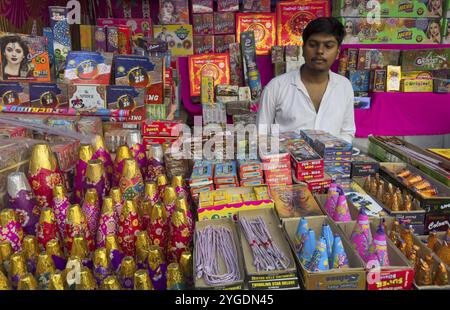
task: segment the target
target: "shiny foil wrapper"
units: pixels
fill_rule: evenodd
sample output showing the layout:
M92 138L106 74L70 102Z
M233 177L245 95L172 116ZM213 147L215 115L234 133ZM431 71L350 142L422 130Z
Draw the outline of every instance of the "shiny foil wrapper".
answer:
M0 266L0 270L1 272L2 268L6 275L7 274L9 273L10 269L10 259L14 251L10 242L6 240L2 241L0 241L0 261L2 264L2 266Z
M119 268L118 275L119 280L123 288L124 289L128 289L130 290L134 288L134 274L137 270L136 265L134 259L130 256L126 256L122 261L122 262Z
M123 145L125 146L121 146L117 149L116 156L114 164L114 169L113 182L112 186L119 186L121 177L123 172L124 164L125 159L132 159L131 152L128 147L128 146Z
M90 269L94 268L93 267L93 262L91 258L91 253L88 248L87 241L81 236L76 236L73 241L73 243L72 248L70 253L70 257L76 257L80 258L83 265Z
M113 275L111 276L110 276L105 279L104 280L101 286L101 289L104 290L122 290L122 288L119 280L117 276Z
M161 145L157 144L153 144L152 146L151 144L151 156L148 160L148 168L147 181L156 181L157 179L160 175L164 175L166 173L164 163L164 155L163 150Z
M178 198L176 201L176 209L181 210L182 210L186 218L187 224L189 228L189 233L192 235L194 231L194 218L193 214L190 209L185 198Z
M80 278L76 276L80 274L75 271L76 270L81 270L82 266L81 258L76 256L70 256L67 261L67 263L65 269L63 273L66 280L68 290L75 290L76 288L76 282Z
M169 225L167 213L165 207L158 203L153 206L150 217L150 224L147 228L147 232L152 244L160 247L165 250L167 245L168 239L169 229Z
M161 174L157 176L156 180L159 197L162 198L166 187L168 186L168 182L167 177L165 174Z
M53 260L55 266L58 270L62 271L64 270L67 263L67 260L66 260L61 248L59 241L57 239L53 239L53 240L48 241L46 247L46 253L50 255Z
M122 194L119 187L112 187L110 191L110 196L112 197L115 209L116 215L117 215L117 219L118 221L118 217L121 213L123 206L124 200L123 202Z
M105 197L107 193L106 184L106 176L104 172L103 164L101 160L90 160L88 164L86 172L86 176L84 179L83 189L85 194L88 189L94 189L97 193L98 201L100 207L103 202L103 197Z
M136 244L136 258L137 268L140 269L147 269L147 265L148 251L150 244L150 240L146 231L144 230L145 231L140 231L137 233Z
M88 227L90 234L90 236L95 237L97 233L99 223L100 215L101 210L100 209L99 201L96 190L91 188L86 191L85 198L82 206L82 210L84 214L87 221Z
M111 197L107 196L103 201L102 211L101 212L98 230L97 231L96 239L97 243L97 247L105 247L106 239L106 235L115 235L117 232L117 225L118 216L117 216L113 200Z
M177 195L178 198L185 198L188 204L192 206L192 200L188 186L185 184L183 176L174 176L172 180L172 186L175 188Z
M172 263L168 265L167 270L167 289L170 290L184 290L186 287L180 267L181 266L177 263Z
M11 285L10 287L9 281L5 274L0 270L0 291L5 290L11 290Z
M79 151L79 159L76 164L75 169L73 184L73 197L74 203L80 204L84 196L84 180L86 173L86 171L89 160L91 160L93 156L93 150L91 144L81 144Z
M97 284L93 275L91 271L86 267L82 267L80 274L80 283L75 284L75 289L78 290L96 290L97 288Z
M149 275L153 285L154 289L159 290L166 290L167 286L166 274L167 270L167 266L164 257L163 253L160 247L156 245L149 246L148 255L148 269Z
M60 240L60 234L56 219L52 209L46 207L42 209L38 227L37 238L38 243L41 251L44 251L48 242L54 239Z
M182 252L179 263L181 271L184 277L186 285L192 288L193 282L193 259L192 254L189 250Z
M39 256L37 263L36 278L38 283L39 289L44 290L48 290L51 276L55 271L56 269L53 261L50 255L46 253L41 253Z
M170 218L175 209L176 205L177 196L175 190L172 186L167 186L164 190L162 197L164 206L165 206L169 218Z
M134 290L154 290L153 285L151 281L147 270L145 269L140 269L135 272L134 277Z
M28 273L20 277L18 284L17 290L37 290L39 289L37 281L31 273Z
M137 162L140 168L142 176L145 177L147 174L147 169L148 163L145 146L142 143L141 133L136 131L132 132L130 132L127 136L127 143L130 149L132 156Z
M117 233L119 243L125 255L133 257L135 256L135 248L136 236L137 232L142 230L140 221L139 217L135 203L131 200L127 200L119 217L118 230L118 235Z
M418 264L416 268L415 277L415 281L416 285L421 286L425 286L432 285L432 273L431 266L429 266L427 262L420 258Z
M53 191L53 201L51 207L55 215L58 227L60 233L60 237L63 239L65 236L65 224L67 215L67 211L70 205L70 202L65 189L63 185L56 185Z
M154 182L147 182L145 183L144 192L144 196L143 200L146 201L150 202L150 203L152 206L158 202L160 197L157 184Z
M119 244L118 239L115 235L107 235L106 238L105 243L105 247L107 251L108 257L110 261L114 271L117 271L123 259L124 255L124 254Z
M440 263L437 268L437 270L434 279L434 285L442 286L447 285L449 285L448 274L445 266L444 263Z
M56 185L60 185L64 184L63 176L59 169L56 158L52 152L48 144L36 144L33 148L30 160L29 169L29 176L28 180L34 193L38 203L41 208L51 206L53 198L53 189Z
M151 224L150 217L152 206L150 202L148 201L142 201L140 205L139 212L141 219L142 224L142 228L143 230L147 230L147 229L150 225Z
M86 218L80 206L76 204L69 206L67 214L67 218L65 226L65 236L64 241L66 253L70 253L72 248L73 238L76 236L83 236L87 240L89 249L92 251L95 250L95 246L94 242L93 237L90 233L87 222Z
M192 238L192 234L190 233L190 229L188 225L188 221L183 211L181 210L175 210L171 217L170 226L170 235L167 250L167 260L170 262L179 262L182 253L190 248L189 247Z
M50 290L65 290L67 289L67 285L63 274L61 271L55 271L50 277L48 288Z
M24 255L27 267L28 272L35 274L36 270L36 266L39 253L38 245L36 236L30 235L28 235L24 237L22 248Z
M122 175L120 179L120 188L124 200L131 200L138 199L136 200L139 204L144 191L144 185L143 181L142 176L135 160L133 159L125 159L124 164Z
M9 173L7 180L7 190L9 198L9 207L15 210L18 219L22 226L23 230L27 234L35 235L39 218L40 208L28 182L26 175L22 172Z
M93 264L94 266L93 270L94 272L94 276L99 286L103 283L105 279L113 274L107 253L106 248L102 247L97 249L94 254Z
M22 226L18 220L15 211L12 209L3 209L0 213L0 241L9 241L14 251L18 251L22 248L22 244L24 236Z
M26 275L28 271L27 270L25 259L23 253L20 251L15 253L11 256L10 263L9 279L13 289L17 289L18 284L20 279L23 275Z
M92 159L98 159L102 160L104 167L104 168L106 175L107 182L106 187L108 191L112 186L113 182L114 164L112 160L111 156L107 150L102 136L97 135L93 145L94 155L93 153Z

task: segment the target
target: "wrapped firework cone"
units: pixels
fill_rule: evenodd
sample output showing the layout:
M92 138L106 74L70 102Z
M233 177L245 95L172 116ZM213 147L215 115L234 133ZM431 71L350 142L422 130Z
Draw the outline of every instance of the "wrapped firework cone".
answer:
M147 174L148 161L147 158L146 151L145 147L142 142L142 138L140 132L135 131L128 133L126 140L131 152L132 157L135 159L138 164L140 168L142 177L143 177L144 179Z
M142 201L139 208L138 209L141 220L142 228L142 229L146 231L150 224L150 216L152 208L152 206L150 202L148 201Z
M427 239L427 247L433 251L435 250L436 246L438 243L437 233L435 231L431 231Z
M20 223L17 219L15 211L12 209L3 209L0 213L0 241L4 241L6 240L10 242L14 251L19 251L22 246L22 242L24 237L22 227Z
M168 265L167 270L167 289L170 290L184 290L186 287L180 267L181 266L177 263L172 263Z
M167 176L164 174L162 174L157 177L157 186L160 199L161 198L163 197L163 192L164 194L165 189L168 185L168 183Z
M156 203L153 207L151 211L150 218L150 224L147 230L150 239L152 244L159 246L163 249L165 249L167 245L167 241L169 230L169 224L168 219L167 212L164 206L163 207L160 203Z
M20 251L15 253L11 256L10 263L10 267L9 274L8 272L10 282L13 288L13 289L17 289L17 287L20 277L26 274L27 272L26 264L25 259L22 252Z
M117 239L116 235L107 235L105 241L105 247L107 251L108 258L114 271L117 271L121 263L124 256Z
M182 252L189 248L190 243L192 239L192 235L189 230L188 220L185 214L182 210L176 209L173 213L170 220L170 232L168 245L167 252L167 260L170 262L179 262Z
M150 181L156 181L159 176L165 174L164 159L164 153L161 145L159 144L155 144L151 145L151 156L148 161L148 169L147 180Z
M114 169L113 182L112 186L119 186L120 182L120 178L121 178L124 166L124 160L126 159L130 159L132 158L131 153L128 147L129 146L123 145L118 148L116 152L116 157L114 163Z
M96 290L97 288L97 284L93 275L90 269L86 267L82 267L81 269L80 276L79 274L80 279L79 283L76 283L75 288L77 290Z
M385 229L384 230L383 224L380 223L380 224L377 229L375 236L373 238L373 243L372 247L374 252L374 255L379 262L381 267L382 266L389 266L390 264L388 256L387 245Z
M410 195L406 195L404 201L404 206L403 208L404 210L409 212L413 210L411 197Z
M103 204L100 217L99 225L96 236L97 248L104 247L107 235L115 235L117 232L117 222L118 216L117 216L113 200L111 197L107 196L103 199Z
M39 289L37 281L31 273L28 273L20 277L18 284L17 290L37 290Z
M192 287L193 283L193 259L192 254L189 250L185 250L182 254L179 262L180 268L186 284L188 288Z
M367 262L369 251L369 247L372 241L372 237L370 229L369 220L367 215L365 212L364 208L361 208L354 227L350 238L357 251L360 255L363 260Z
M82 210L86 218L90 235L94 238L96 236L98 228L100 216L100 208L98 196L96 189L91 188L86 191L85 196L82 207Z
M167 266L160 247L156 245L150 245L148 252L148 269L150 278L152 282L153 286L156 290L166 290L167 286L166 277Z
M66 267L63 273L64 277L66 280L67 286L69 290L75 290L76 288L76 284L80 282L80 277L79 277L82 266L81 258L80 258L76 256L72 256L68 258L67 262Z
M59 169L56 158L52 152L48 144L37 144L33 147L29 165L29 181L38 203L41 208L51 206L53 198L53 188L57 185L64 184L63 177Z
M139 231L136 236L136 258L137 268L140 269L147 269L148 266L147 261L148 255L148 251L150 244L150 240L146 231Z
M93 267L94 276L96 280L98 285L100 286L104 280L105 279L112 274L111 266L108 258L106 248L102 247L97 249L94 253L94 257L93 261L94 269Z
M304 243L304 245L299 255L300 262L305 266L310 261L313 254L316 246L315 231L311 229L309 229L306 237Z
M26 237L25 235L23 242L23 246L22 246L28 272L35 274L36 270L36 265L39 253L39 251L36 237L31 235L27 235Z
M371 191L370 190L370 188L372 183L372 179L370 175L366 177L363 185L363 189L367 192Z
M107 182L106 187L108 191L111 188L113 180L114 166L111 156L107 150L105 146L104 140L102 136L98 135L97 135L93 144L93 149L94 153L92 157L92 159L99 159L103 162L104 168L107 178Z
M403 206L404 201L403 200L403 196L401 191L400 188L397 188L395 192L395 197L397 198L398 204L399 206Z
M328 266L331 266L332 253L334 237L330 227L328 224L324 224L322 225L321 238L323 238L325 240L327 252L327 255L329 259L330 265Z
M340 236L336 235L334 238L333 246L331 263L330 268L335 269L348 268L349 266L348 258L343 246L342 241Z
M413 233L414 231L412 227L408 228L406 228L401 231L401 237L403 241L404 241L406 245L405 248L405 253L407 257L409 253L413 248L414 243L413 240Z
M400 211L400 205L398 200L398 196L394 194L392 197L390 202L388 206L389 206L389 208L393 211Z
M44 207L41 212L41 215L39 221L37 236L37 241L41 250L44 251L46 247L47 242L54 239L60 239L60 235L58 226L56 220L55 216L52 209L47 207Z
M78 257L80 258L83 265L91 269L92 269L93 265L92 259L91 258L91 254L88 249L86 240L81 236L77 236L73 238L73 243L70 255L72 257Z
M437 253L438 256L445 264L450 266L450 243L446 242L448 241L443 241L442 244Z
M416 285L421 286L425 286L432 285L432 272L431 267L426 261L421 258L420 257L415 273L415 281Z
M5 274L9 274L10 268L10 259L12 255L14 252L12 246L10 242L6 240L2 241L0 241L0 254L2 265L0 269L0 271L1 271L3 267Z
M136 203L140 204L144 191L144 186L143 179L136 161L133 159L125 159L124 162L122 175L120 179L120 187L122 194L123 200L135 200Z
M308 232L308 224L307 220L304 217L300 218L300 219L298 224L294 241L295 252L298 254L301 252Z
M157 185L155 182L146 182L145 184L144 191L144 195L143 200L146 201L150 202L150 203L152 206L158 202L160 198Z
M50 279L48 286L48 290L66 290L67 288L67 284L61 271L58 270L51 274Z
M39 256L37 263L36 273L36 277L39 287L39 289L44 290L48 290L49 282L50 282L51 274L55 272L55 266L53 261L50 255L46 253L41 253Z
M325 203L324 207L326 211L331 218L335 217L334 216L335 209L338 201L339 194L338 189L336 184L331 184L327 194L327 199Z
M18 219L23 229L26 234L35 235L39 217L40 208L34 196L26 176L23 172L15 172L9 174L7 180L7 190L9 198L9 207L15 210Z
M73 184L73 197L74 203L81 203L84 196L84 179L86 175L86 171L88 163L93 157L93 150L91 144L81 144L79 151L79 159L76 164L75 169Z
M140 221L135 202L131 200L126 200L121 214L119 218L118 229L118 240L121 247L125 255L133 257L135 256L135 248L136 236L137 232L142 230Z
M62 251L58 240L57 239L53 239L53 240L48 241L46 247L46 253L52 258L56 268L59 270L63 271L64 270L67 263L67 262Z
M126 256L122 261L118 271L118 277L123 289L133 289L134 285L134 274L136 271L136 265L134 259L130 256Z
M324 238L320 237L319 241L317 243L316 248L309 262L305 267L309 270L313 272L328 270L329 270L329 263L327 251L327 247L326 242Z
M171 186L166 186L164 190L162 198L164 206L165 206L169 219L170 218L175 209L176 205L177 196L176 195L175 189Z
M185 198L189 205L191 205L192 201L189 190L184 180L183 176L179 175L178 176L174 176L172 179L172 187L174 187L177 194L177 197L181 198Z
M448 275L444 262L443 264L442 262L438 265L437 270L434 279L434 285L442 286L447 285L449 284Z
M56 185L53 190L53 199L52 208L55 215L59 230L60 236L63 240L65 232L65 223L67 215L67 211L70 205L69 199L67 195L66 191L63 185Z
M90 160L87 165L86 174L84 181L84 194L89 189L94 189L97 193L99 204L101 206L103 202L103 197L105 197L107 193L106 184L106 176L104 171L103 162L98 159L96 160Z
M140 269L135 272L134 277L134 290L154 290L153 286L151 281L147 270L145 269Z
M118 218L121 213L123 207L123 203L122 194L119 187L112 187L110 191L110 195L113 200L115 211L115 212L117 216L117 221L118 219Z
M5 290L11 290L11 287L9 283L8 279L4 273L0 270L0 291Z
M176 201L176 209L181 210L182 210L185 215L187 219L187 223L189 230L189 232L191 235L192 236L194 229L194 218L192 213L189 207L185 198L178 198Z
M351 217L345 194L341 188L339 194L337 201L336 207L332 217L334 221L342 222L346 222L351 221Z
M376 196L378 187L378 182L376 178L374 179L373 179L371 184L370 187L369 193L374 197Z
M66 253L70 253L72 248L73 238L76 236L83 236L88 243L88 247L90 251L95 251L95 246L93 237L90 233L85 215L81 208L78 204L74 204L69 207L67 214L64 244L65 244Z
M382 201L385 195L385 185L384 181L380 181L377 188L376 198L380 201Z
M122 288L119 280L117 276L113 275L111 275L104 279L104 280L101 285L101 289L104 290L121 290Z

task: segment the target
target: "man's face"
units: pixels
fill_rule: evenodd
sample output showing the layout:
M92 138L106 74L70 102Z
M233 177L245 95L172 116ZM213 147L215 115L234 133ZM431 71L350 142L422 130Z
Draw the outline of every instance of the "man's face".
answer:
M303 46L303 55L305 59L305 65L310 69L317 71L328 71L334 62L337 58L339 53L339 48L338 43L336 39L333 35L321 33L317 33L310 36Z

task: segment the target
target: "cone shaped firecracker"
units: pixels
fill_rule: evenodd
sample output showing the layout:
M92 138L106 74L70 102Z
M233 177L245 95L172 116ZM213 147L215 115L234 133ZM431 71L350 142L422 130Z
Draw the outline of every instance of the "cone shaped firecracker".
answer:
M61 238L64 239L65 235L65 223L67 216L67 211L70 206L69 198L63 185L56 185L53 190L53 202L51 207L55 215L56 220Z
M86 175L86 171L88 163L93 157L93 150L91 144L81 144L79 151L79 158L76 164L75 169L73 184L73 197L74 203L80 204L84 196L84 179Z
M103 163L105 172L106 174L107 182L106 186L108 192L113 185L113 181L114 165L111 156L107 150L105 146L104 140L102 136L98 135L97 135L93 144L93 149L94 153L92 157L92 159L100 159Z
M106 196L103 201L103 204L100 217L99 225L96 236L97 248L105 247L106 239L106 235L113 235L117 234L118 228L117 229L118 223L117 224L118 217L116 213L114 203L112 197Z
M3 209L0 213L0 241L9 241L14 251L18 251L22 248L22 244L24 236L22 226L18 220L15 211L12 209Z

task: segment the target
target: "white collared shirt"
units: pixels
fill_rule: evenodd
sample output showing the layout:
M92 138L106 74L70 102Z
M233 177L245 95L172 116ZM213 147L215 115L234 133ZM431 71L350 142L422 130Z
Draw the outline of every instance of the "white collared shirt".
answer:
M329 70L329 81L321 102L318 113L316 111L314 105L303 82L301 80L299 70L295 70L284 74L273 79L266 85L262 94L259 108L257 116L258 127L260 131L270 130L271 124L279 124L279 132L294 131L298 131L302 129L324 130L351 143L356 131L354 119L354 97L352 85L348 79ZM260 125L268 125L264 128Z

